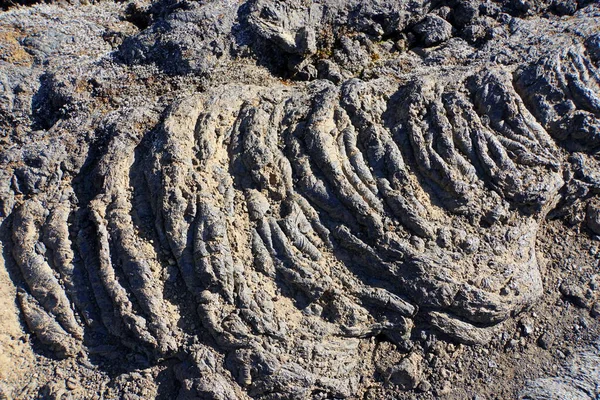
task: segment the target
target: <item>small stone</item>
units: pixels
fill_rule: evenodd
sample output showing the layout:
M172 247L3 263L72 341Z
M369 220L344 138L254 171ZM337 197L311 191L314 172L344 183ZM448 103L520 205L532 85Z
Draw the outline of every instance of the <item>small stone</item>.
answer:
M395 47L395 43L391 40L387 40L380 43L381 48L385 51L387 52L391 52L394 48Z
M563 282L560 287L559 290L568 301L579 307L584 308L588 308L588 301L585 296L583 289L577 285L571 282Z
M448 19L449 15L451 14L452 10L451 8L447 6L444 6L434 11L435 14L444 19Z
M600 235L600 202L594 201L589 203L587 209L586 222L589 229L596 235Z
M569 15L573 15L577 11L578 5L577 0L563 0L561 1L555 1L552 6L553 10L556 14L560 16Z
M439 229L437 241L438 245L443 248L447 248L451 246L452 244L452 236L450 230L446 229Z
M408 42L405 38L401 38L395 42L395 47L398 51L403 52L408 50L408 46L409 48Z
M429 382L425 380L425 381L420 382L418 386L417 385L417 390L421 392L428 392L430 391L432 387L430 383Z
M600 302L595 302L591 308L590 313L591 316L596 318L600 317Z
M74 390L78 387L78 383L76 379L72 377L71 377L66 380L66 385L67 389L72 390Z
M425 46L432 46L443 42L449 39L452 35L452 25L443 19L435 15L428 15L424 20L415 26L414 30L417 35Z
M472 23L479 15L479 7L474 3L467 0L461 0L453 9L453 21L456 26L466 26Z
M324 79L330 80L334 83L338 83L342 81L343 77L340 71L340 68L336 64L329 60L320 60L317 65L318 74L319 78Z
M421 364L421 358L418 354L414 353L405 358L399 363L393 366L389 370L389 374L388 378L389 382L398 386L402 390L410 390L415 389L420 382L422 373Z
M528 322L522 322L521 325L521 331L523 336L528 337L534 332L534 329L532 325Z
M549 333L545 332L538 338L537 343L541 348L547 350L552 346L553 340L552 336Z
M425 241L417 236L412 236L410 240L412 245L419 251L424 251L425 249Z
M508 349L513 349L518 345L518 341L515 339L510 339L506 345L505 348Z

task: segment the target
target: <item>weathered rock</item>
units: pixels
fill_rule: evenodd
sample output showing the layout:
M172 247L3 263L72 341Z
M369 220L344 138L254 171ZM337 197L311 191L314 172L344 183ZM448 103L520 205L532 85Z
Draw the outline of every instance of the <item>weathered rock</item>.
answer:
M597 383L600 378L600 366L597 348L593 347L589 349L575 354L570 358L568 366L562 370L560 374L555 377L537 379L529 382L525 388L519 393L519 399L543 400L574 399L596 399L599 393Z
M460 320L447 315L435 312L430 312L430 318L431 324L440 331L458 342L470 345L480 345L488 343L492 338L494 333L494 329L477 327Z
M600 79L590 59L585 56L583 45L579 44L544 57L535 63L522 69L517 75L516 85L518 89L524 96L525 103L549 133L559 141L570 139L566 144L571 148L581 151L594 150L600 142L600 121L598 117L600 102L598 95L600 88Z
M539 336L537 340L537 344L542 348L546 350L550 349L553 343L554 339L550 333L546 332L543 333L543 334Z
M427 381L421 381L417 387L417 390L421 392L427 392L431 391L432 387L432 385Z
M583 308L589 308L589 299L586 298L584 289L579 285L571 281L567 281L562 283L559 289L563 296L568 300L577 306Z
M435 15L428 15L426 18L415 26L414 31L425 46L430 46L438 44L447 40L452 36L452 25L443 19Z
M592 317L596 317L596 318L600 317L600 302L596 302L592 305L590 313Z
M600 235L600 204L597 202L589 202L587 209L586 220L588 228L596 235Z
M388 378L389 382L397 386L403 390L410 390L414 389L418 386L420 386L422 375L421 357L418 354L414 353L405 358L398 364L390 368ZM426 388L426 384L422 386Z
M593 233L600 229L594 196L600 192L596 158L599 147L598 6L564 4L571 18L539 17L553 7L540 1L492 3L460 0L455 7L438 7L428 1L249 1L161 2L128 6L105 2L92 6L17 8L0 15L0 23L14 36L0 62L0 236L25 323L40 343L60 357L101 357L116 365L126 359L129 367L160 368L170 377L157 382L131 374L132 387L116 379L110 392L146 398L162 391L178 398L351 398L376 385L402 390L430 391L417 350L389 369L380 369L390 386L377 381L372 354L381 340L404 351L420 346L412 331L416 324L439 335L440 339L474 346L489 343L506 322L536 303L543 293L536 242L548 212L567 197L574 202L590 198L586 224ZM564 284L561 293L586 308L593 302L580 287ZM528 325L521 341L535 333Z

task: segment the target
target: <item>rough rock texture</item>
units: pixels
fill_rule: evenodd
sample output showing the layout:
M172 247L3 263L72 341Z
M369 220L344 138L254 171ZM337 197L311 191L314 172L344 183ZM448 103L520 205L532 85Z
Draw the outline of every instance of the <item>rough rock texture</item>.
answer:
M600 380L600 363L599 350L597 346L593 346L586 351L576 355L569 363L560 376L552 378L543 378L530 382L520 394L522 399L546 399L550 400L557 399L597 399L600 394L598 383Z
M27 387L15 372L1 372L0 396L54 398L296 399L485 396L547 398L547 381L561 399L583 389L577 383L588 372L597 374L588 346L599 330L600 281L598 277L600 106L600 7L584 2L505 1L401 2L383 1L167 1L14 7L0 14L0 234L1 246L0 304L7 303L9 325L0 337L10 360L23 360L36 374ZM573 353L576 359L568 378L551 378L560 371L546 368ZM520 368L508 358L512 353L534 360ZM577 326L574 347L558 349L573 339L570 327ZM507 384L508 369L517 379Z

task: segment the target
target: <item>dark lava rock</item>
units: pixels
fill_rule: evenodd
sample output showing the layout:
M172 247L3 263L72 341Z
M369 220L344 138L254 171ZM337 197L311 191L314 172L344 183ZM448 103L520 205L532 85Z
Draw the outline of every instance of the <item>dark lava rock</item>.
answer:
M428 15L424 20L416 25L413 29L421 41L426 46L430 46L439 44L449 39L452 35L452 25L443 19L435 15Z

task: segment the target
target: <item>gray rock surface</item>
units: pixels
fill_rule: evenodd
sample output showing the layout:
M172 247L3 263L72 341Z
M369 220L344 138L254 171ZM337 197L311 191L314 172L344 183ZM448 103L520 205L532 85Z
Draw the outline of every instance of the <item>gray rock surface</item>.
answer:
M44 4L13 8L0 14L0 236L4 262L26 327L36 337L35 351L61 359L126 368L105 392L133 398L366 398L376 388L397 394L411 389L427 393L433 387L425 377L423 352L436 349L435 340L470 346L494 345L503 329L544 297L544 266L537 243L550 214L577 217L584 210L588 230L598 235L598 151L600 147L600 9L596 4L526 1L502 2L457 1L443 7L427 1L211 1L195 2L168 0L151 3ZM587 310L598 300L597 290L566 283L554 289ZM404 356L384 369L372 358L386 342ZM62 389L49 384L38 393L60 399ZM551 381L556 388L570 394L566 382ZM442 382L434 382L436 396L447 392ZM147 369L157 376L143 377L134 369ZM67 382L66 390L80 391L79 385Z
M600 363L599 350L597 346L593 346L583 352L574 355L559 376L534 380L528 383L526 387L521 391L519 398L525 400L544 400L573 399L590 400L597 399L600 394L600 390L598 386L600 379Z
M430 46L438 44L447 40L452 36L452 25L444 19L434 15L427 15L425 19L416 25L414 29L415 32L425 46Z

